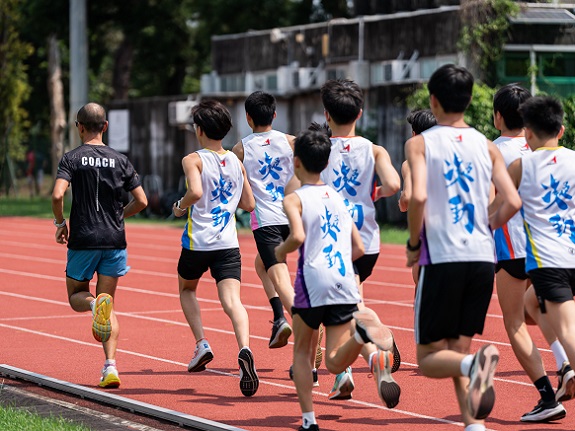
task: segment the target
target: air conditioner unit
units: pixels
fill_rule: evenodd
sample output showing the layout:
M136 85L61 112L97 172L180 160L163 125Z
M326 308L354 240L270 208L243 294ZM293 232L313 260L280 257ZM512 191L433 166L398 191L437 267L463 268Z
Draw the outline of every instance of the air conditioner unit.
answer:
M220 79L217 73L214 71L208 74L203 74L201 77L200 86L202 94L212 94L220 92Z
M373 64L371 67L371 79L373 84L393 83L412 80L420 78L420 66L417 61L403 60L394 60Z
M298 68L293 66L280 66L277 70L277 86L278 92L283 93L288 93L293 91L299 84L299 77ZM294 73L298 73L297 79L294 75Z
M362 88L368 88L370 85L370 69L369 71L370 63L367 61L350 61L348 71L349 78Z
M198 103L194 100L189 100L185 101L170 102L168 105L168 112L169 122L171 126L187 124L191 122L191 118L190 117L192 108Z

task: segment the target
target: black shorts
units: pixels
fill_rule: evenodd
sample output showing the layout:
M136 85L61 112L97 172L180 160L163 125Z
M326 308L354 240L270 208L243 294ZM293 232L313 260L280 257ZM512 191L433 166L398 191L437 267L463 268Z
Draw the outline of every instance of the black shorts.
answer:
M266 270L278 263L286 263L284 262L278 262L275 256L275 248L289 236L289 225L271 225L261 227L253 231L253 233L257 248Z
M542 313L546 313L545 304L545 300L556 303L562 303L572 300L575 293L575 269L549 268L539 268L528 271L530 277L536 293Z
M517 279L522 280L527 280L529 277L525 271L525 258L521 258L519 259L514 259L499 261L496 265L495 272L497 273L501 269L505 270L508 274Z
M325 326L335 326L344 324L352 320L354 312L358 311L358 308L356 304L339 304L308 308L300 308L292 307L292 315L299 315L307 326L311 327L313 329L318 329L322 322Z
M379 253L374 254L367 254L357 259L353 262L354 272L357 275L359 275L360 283L363 283L372 273L378 258Z
M241 282L241 256L238 248L210 251L198 251L182 248L177 270L179 275L186 280L194 280L198 279L209 269L212 276L217 283L225 279L235 279Z
M417 344L427 344L445 339L457 339L461 336L471 337L482 333L487 312L494 286L494 264L486 262L454 262L421 266L415 301L415 339Z

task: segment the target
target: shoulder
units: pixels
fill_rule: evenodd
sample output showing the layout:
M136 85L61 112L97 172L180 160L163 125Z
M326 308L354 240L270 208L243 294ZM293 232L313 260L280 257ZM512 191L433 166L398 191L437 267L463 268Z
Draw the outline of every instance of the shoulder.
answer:
M239 158L237 159L243 160L244 154L244 146L242 141L239 141L233 146L231 151Z

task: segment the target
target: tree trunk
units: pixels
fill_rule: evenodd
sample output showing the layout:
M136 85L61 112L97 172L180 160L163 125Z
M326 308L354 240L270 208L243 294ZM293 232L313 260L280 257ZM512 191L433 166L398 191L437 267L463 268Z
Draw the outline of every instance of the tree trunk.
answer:
M51 172L54 179L57 172L58 164L64 153L64 134L66 127L66 116L64 104L63 86L61 78L61 59L60 52L56 38L53 33L48 39L48 80L47 84L48 88L50 103L50 126L51 148Z
M125 37L115 54L115 61L113 75L113 89L114 91L113 100L124 100L128 99L128 92L130 88L131 72L133 61L133 47L130 41Z

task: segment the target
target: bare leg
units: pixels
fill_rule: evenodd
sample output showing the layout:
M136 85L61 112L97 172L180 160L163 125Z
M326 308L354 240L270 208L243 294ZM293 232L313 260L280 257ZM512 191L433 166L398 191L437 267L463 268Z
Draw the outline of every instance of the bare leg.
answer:
M217 285L219 298L225 313L228 315L232 323L239 349L245 347L249 347L249 321L248 314L240 299L240 281L229 278L220 281Z
M201 317L200 307L196 295L196 291L199 280L186 280L179 276L178 275L180 301L184 314L196 340L197 341L204 338L204 332Z

